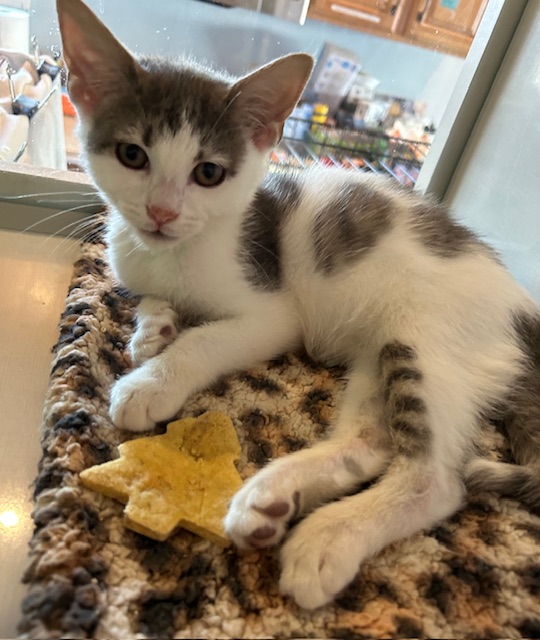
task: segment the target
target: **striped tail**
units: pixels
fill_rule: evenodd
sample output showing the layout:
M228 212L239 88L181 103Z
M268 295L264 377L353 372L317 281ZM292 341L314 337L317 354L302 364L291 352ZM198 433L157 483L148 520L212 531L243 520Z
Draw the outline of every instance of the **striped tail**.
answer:
M477 459L473 460L467 468L465 481L468 488L475 491L483 490L492 491L520 500L533 510L540 512L540 315L522 314L515 315L514 322L515 336L523 353L525 366L522 374L516 381L508 397L502 423L507 435L517 465Z

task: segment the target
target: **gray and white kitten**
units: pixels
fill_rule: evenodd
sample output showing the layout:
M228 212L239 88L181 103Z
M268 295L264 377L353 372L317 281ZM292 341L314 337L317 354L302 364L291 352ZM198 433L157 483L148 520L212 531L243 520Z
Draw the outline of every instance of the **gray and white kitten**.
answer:
M57 0L71 95L78 108L88 168L111 208L108 232L109 258L116 277L133 292L142 296L131 352L139 367L116 382L111 391L111 417L117 427L140 432L174 416L189 396L231 372L246 369L303 344L314 358L348 364L351 378L330 438L310 448L274 461L247 482L232 501L224 526L239 547L265 547L281 541L293 516L310 514L289 534L282 550L281 590L303 607L316 608L332 600L354 577L361 563L390 543L425 529L454 513L464 502L465 486L494 488L540 508L540 316L536 305L514 281L488 247L436 205L374 176L321 168L295 173L266 174L268 157L311 72L312 59L302 54L287 56L236 81L198 67L145 58L135 60L80 0ZM473 443L481 419L496 407L503 413L517 467L476 458ZM205 318L206 323L177 334L180 313ZM368 490L344 497L363 482L379 478Z

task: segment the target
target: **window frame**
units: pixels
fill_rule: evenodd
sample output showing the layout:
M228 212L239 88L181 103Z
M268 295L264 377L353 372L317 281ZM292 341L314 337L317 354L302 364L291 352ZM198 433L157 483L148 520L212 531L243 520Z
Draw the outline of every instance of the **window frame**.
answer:
M527 4L531 0L491 0L487 8L452 95L429 154L420 173L416 188L443 200L467 142L479 116ZM78 224L103 208L96 200L97 192L89 177L82 173L53 170L9 163L0 163L0 229L47 234L69 235ZM66 209L73 209L60 215L54 215Z
M457 81L430 150L422 167L415 188L424 193L429 193L439 199L444 199L455 171L478 119L522 17L529 0L490 0L474 40Z

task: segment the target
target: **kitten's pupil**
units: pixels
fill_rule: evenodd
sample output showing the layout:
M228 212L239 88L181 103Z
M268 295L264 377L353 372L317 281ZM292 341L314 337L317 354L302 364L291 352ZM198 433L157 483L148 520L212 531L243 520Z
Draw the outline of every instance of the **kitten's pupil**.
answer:
M219 185L225 178L226 172L224 168L214 163L208 162L203 162L196 166L193 172L193 180L199 185L205 187L211 187Z
M145 151L137 145L132 143L119 143L116 148L116 156L121 163L128 168L137 170L145 168L148 164L149 159Z
M126 156L129 160L129 161L133 162L137 160L139 153L139 149L134 145L129 145L126 149Z
M212 180L216 172L216 167L210 163L204 163L204 164L201 169L202 173L207 180Z

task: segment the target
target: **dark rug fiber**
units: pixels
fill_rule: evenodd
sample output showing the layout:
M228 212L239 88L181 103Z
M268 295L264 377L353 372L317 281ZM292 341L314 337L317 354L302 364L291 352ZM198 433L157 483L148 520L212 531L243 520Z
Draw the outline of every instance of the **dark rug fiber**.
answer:
M44 413L42 437L43 453L35 483L35 531L30 546L30 563L24 579L29 591L23 603L20 633L23 638L98 638L102 639L155 638L419 638L503 638L540 637L540 519L513 501L487 494L470 496L467 508L432 530L391 546L361 567L358 576L335 603L315 612L304 611L278 593L279 562L277 550L239 554L232 547L224 550L183 530L164 543L150 540L123 527L121 504L82 488L78 477L81 470L116 457L118 444L133 435L114 429L108 417L109 388L113 381L131 367L125 346L131 333L136 302L111 282L102 243L85 244L77 262L61 319ZM321 368L302 354L289 354L266 365L227 379L188 401L181 416L197 415L207 410L219 410L231 416L244 450L238 467L242 477L248 477L269 460L308 445L325 434L344 386L342 370ZM486 425L482 446L494 459L508 457L505 439L493 425Z

